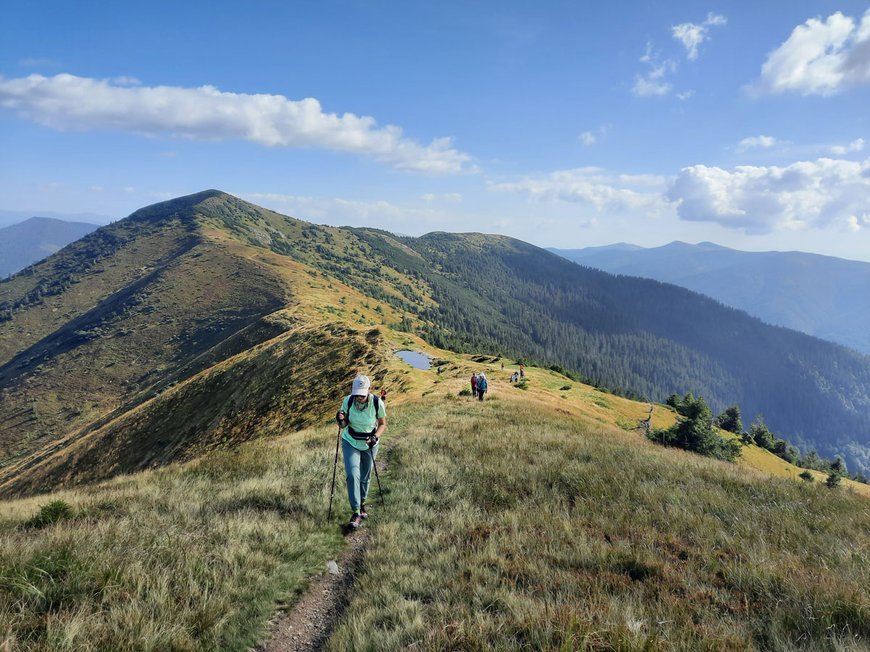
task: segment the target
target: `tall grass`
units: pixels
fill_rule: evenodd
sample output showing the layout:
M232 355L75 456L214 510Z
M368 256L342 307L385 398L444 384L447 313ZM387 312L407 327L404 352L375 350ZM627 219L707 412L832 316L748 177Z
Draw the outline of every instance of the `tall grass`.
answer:
M5 504L11 508L0 522L0 648L33 650L242 650L260 639L276 604L291 602L313 572L321 570L326 560L339 554L342 540L336 528L324 524L328 475L331 471L330 431L319 430L273 442L257 442L234 452L215 452L197 463L124 478L76 494L58 494L72 509L63 518L41 525L39 499Z
M615 431L589 430L576 422L527 411L521 403L450 401L413 423L392 451L389 520L377 523L367 561L346 616L330 642L330 649L394 649L415 644L417 649L762 650L865 650L870 643L870 503L863 498L788 481L762 479L729 465L677 451L659 451L634 436Z
M866 650L870 642L870 502L840 490L764 476L680 451L662 449L617 428L571 418L529 399L530 393L506 391L479 402L438 392L410 405L390 407L389 467L381 473L388 509L373 508L370 543L347 610L328 644L331 649L393 650L406 646L437 650L539 649L579 650ZM242 650L262 638L275 605L292 603L310 575L340 553L342 542L336 523L324 524L335 432L322 428L211 454L194 463L119 479L90 489L0 504L0 648L35 650ZM340 483L335 496L342 520L346 503Z

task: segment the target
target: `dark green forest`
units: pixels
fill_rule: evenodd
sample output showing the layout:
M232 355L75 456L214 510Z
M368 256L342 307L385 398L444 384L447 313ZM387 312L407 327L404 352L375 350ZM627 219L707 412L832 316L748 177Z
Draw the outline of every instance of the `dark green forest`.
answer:
M217 191L209 191L141 209L125 220L99 230L43 263L20 272L17 292L0 299L0 323L56 292L63 292L126 240L171 227L173 216L180 226L170 250L185 250L186 239L196 240L197 224L206 223L239 236L253 246L262 247L312 266L323 276L336 278L362 291L377 304L389 304L409 316L393 327L416 331L433 345L457 351L506 356L560 369L594 386L634 398L663 402L672 394L701 396L716 414L737 403L749 422L760 414L775 436L798 446L803 456L814 450L825 458L843 457L851 471L870 472L870 357L785 328L769 326L747 314L680 287L651 280L613 275L577 265L538 247L506 237L476 234L431 233L415 239L372 229L323 227L280 215ZM401 273L402 279L386 273L391 267ZM430 293L435 304L420 298Z
M669 394L691 392L706 399L715 412L737 402L750 417L761 413L772 431L806 451L814 449L826 457L841 456L857 470L867 470L870 460L866 455L870 439L870 358L850 350L788 329L770 326L744 313L677 286L640 278L615 276L572 263L532 245L504 237L434 233L418 238L402 238L402 243L421 254L423 260L391 249L377 233L355 231L383 255L383 262L413 276L422 276L432 286L438 307L424 312L426 338L439 347L528 358L545 365L558 364L590 383L632 397L663 402Z

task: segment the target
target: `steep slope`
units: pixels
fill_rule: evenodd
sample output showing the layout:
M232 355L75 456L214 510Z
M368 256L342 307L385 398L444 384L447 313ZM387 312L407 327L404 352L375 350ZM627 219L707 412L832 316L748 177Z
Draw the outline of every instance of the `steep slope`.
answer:
M744 313L678 287L649 280L620 277L576 265L533 246L504 237L437 233L403 241L433 265L428 273L413 259L386 252L382 255L409 275L420 274L429 284L438 307L425 311L428 339L441 347L506 353L559 364L600 385L618 388L659 401L673 392L702 394L717 411L737 402L747 415L763 414L770 427L806 450L813 446L826 456L842 455L854 468L870 468L870 358L851 351L787 329L768 326Z
M33 217L24 221L0 229L0 278L4 278L56 252L68 244L99 228L95 224L72 222L43 217Z
M7 317L0 325L0 394L4 408L0 417L0 487L14 493L46 489L61 482L87 480L189 457L217 443L232 443L270 431L264 424L282 414L287 428L309 422L336 390L331 386L311 386L311 371L330 379L330 369L345 377L362 361L377 371L376 360L368 354L376 347L344 326L325 328L323 316L295 298L294 285L312 277L283 258L240 243L238 235L254 224L261 229L264 211L213 190L146 208L90 235L0 285L0 305ZM280 411L286 399L301 408L302 418ZM293 220L269 215L292 227ZM269 341L267 353L255 348ZM324 361L322 369L305 366ZM252 397L254 385L264 390Z
M855 353L784 329L774 328L682 288L585 269L536 247L501 236L436 234L407 239L376 230L317 226L274 213L217 191L209 191L144 208L126 219L98 231L0 285L0 390L6 409L0 417L1 482L7 491L24 492L66 481L92 479L192 456L224 440L234 443L271 430L260 425L288 415L259 405L245 389L245 382L228 383L219 403L200 400L221 377L249 379L261 373L281 375L287 367L269 365L258 347L294 351L293 356L327 361L321 371L331 378L346 378L358 367L381 375L390 344L364 337L373 326L418 333L441 348L499 353L563 366L598 384L660 401L672 392L701 394L718 410L736 401L747 415L763 412L770 428L805 448L813 445L825 456L845 455L852 469L870 466L870 361ZM203 412L175 420L166 415L185 410L181 395ZM332 397L323 391L306 409L325 409ZM362 359L341 342L366 341ZM140 442L135 453L110 442ZM387 387L400 382L401 378L379 376ZM339 339L325 333L348 328Z
M870 355L870 331L864 326L870 319L870 263L797 252L743 252L708 243L693 245L675 242L661 247L646 249L595 247L577 250L549 249L570 260L612 273L643 277L676 284L709 296L725 304L745 311L769 323L790 328L853 348Z

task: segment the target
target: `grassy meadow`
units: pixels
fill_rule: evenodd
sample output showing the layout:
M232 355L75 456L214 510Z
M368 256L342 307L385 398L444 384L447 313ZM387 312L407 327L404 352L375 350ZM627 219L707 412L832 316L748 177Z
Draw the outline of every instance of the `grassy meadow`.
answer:
M343 540L338 529L325 523L328 490L323 481L333 468L329 442L335 439L330 428L300 433L284 439L251 443L233 452L214 452L197 462L121 478L90 488L0 504L0 650L244 650L261 636L277 604L287 604L304 587L306 578L340 554ZM69 516L44 525L36 516L57 499L72 507Z
M645 405L606 395L534 370L526 392L500 380L501 370L457 356L445 362L443 375L413 370L403 377L408 393L391 395L385 450L389 450L389 469L382 474L388 508L372 508L370 544L347 609L327 646L333 650L488 650L867 650L870 641L870 501L849 491L777 477L654 445L624 426L647 412ZM336 431L328 425L208 454L199 461L117 479L77 491L0 503L0 650L243 650L261 639L276 605L290 604L309 578L342 552L338 525L348 516L340 468L334 523L324 524ZM458 395L470 368L487 368L492 391L483 403ZM59 499L72 507L66 518L38 520L39 508Z

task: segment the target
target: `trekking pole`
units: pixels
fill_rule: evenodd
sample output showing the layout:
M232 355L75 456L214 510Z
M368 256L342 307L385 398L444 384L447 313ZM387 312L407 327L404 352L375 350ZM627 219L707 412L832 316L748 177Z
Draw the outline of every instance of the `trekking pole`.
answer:
M331 519L331 510L334 491L334 487L336 474L338 453L339 445L341 439L341 435L342 429L340 425L338 428L338 434L337 438L333 471L328 514L327 519L328 523Z
M379 494L381 501L382 507L385 512L385 503L378 472L374 454L372 449L369 449L375 473L378 486Z

